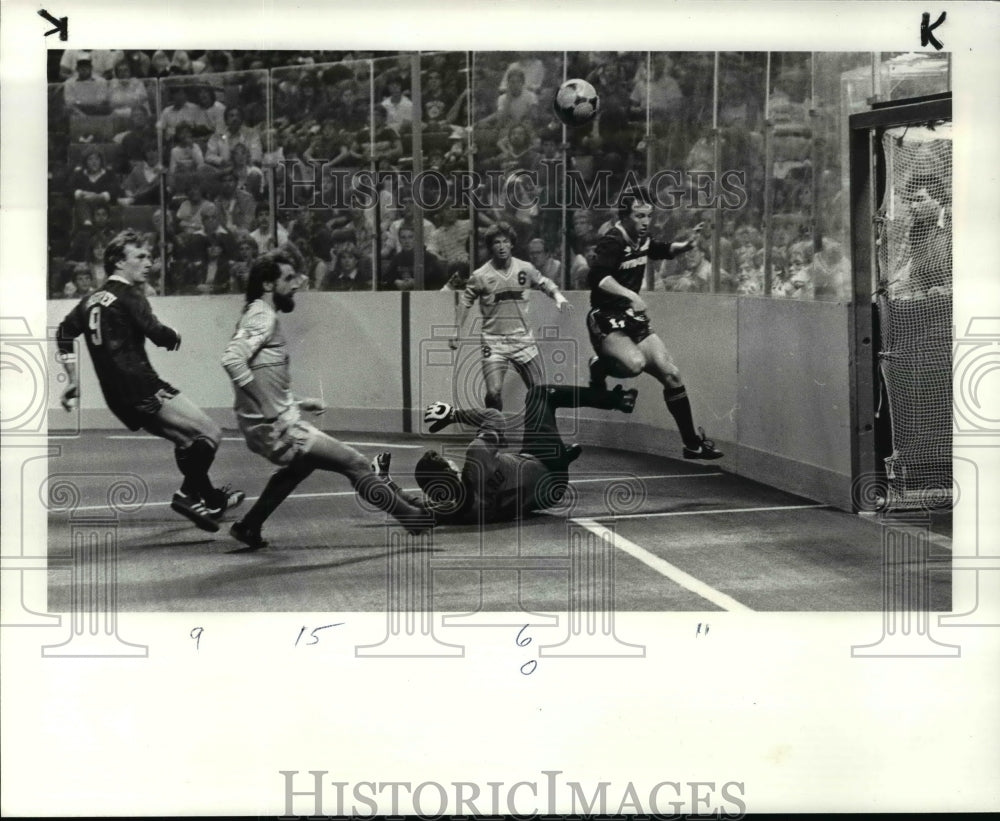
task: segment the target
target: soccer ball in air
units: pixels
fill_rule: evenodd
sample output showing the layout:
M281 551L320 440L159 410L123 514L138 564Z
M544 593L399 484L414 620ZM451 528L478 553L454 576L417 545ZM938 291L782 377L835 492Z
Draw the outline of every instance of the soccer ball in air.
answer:
M554 113L561 122L570 127L577 127L585 125L593 120L599 110L599 97L593 85L583 79L570 79L563 83L556 94L553 105Z

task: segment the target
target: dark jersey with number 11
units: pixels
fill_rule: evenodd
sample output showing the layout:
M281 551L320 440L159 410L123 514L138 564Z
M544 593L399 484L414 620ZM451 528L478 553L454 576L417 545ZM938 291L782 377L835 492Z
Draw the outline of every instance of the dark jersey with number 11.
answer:
M147 298L132 283L112 276L101 289L81 300L60 324L57 334L58 349L62 357L73 355L73 342L80 334L84 334L94 368L109 408L120 417L164 387L170 388L169 384L161 380L149 361L145 349L145 339L149 340L160 348L175 349L181 340L177 332L157 320Z

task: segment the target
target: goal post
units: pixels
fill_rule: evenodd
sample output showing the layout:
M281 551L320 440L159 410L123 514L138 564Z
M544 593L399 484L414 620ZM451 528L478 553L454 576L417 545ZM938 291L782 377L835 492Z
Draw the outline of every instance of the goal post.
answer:
M950 507L952 478L952 352L951 97L946 94L915 100L896 101L850 117L852 266L852 475L855 507L859 510L929 509Z

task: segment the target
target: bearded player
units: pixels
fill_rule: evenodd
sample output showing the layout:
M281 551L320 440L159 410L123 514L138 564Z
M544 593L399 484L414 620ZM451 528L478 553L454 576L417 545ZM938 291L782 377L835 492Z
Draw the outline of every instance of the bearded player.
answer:
M641 188L627 191L619 201L618 220L597 242L595 259L590 269L591 308L587 317L588 332L596 355L590 360L591 386L604 387L607 377L630 378L646 372L662 383L664 400L679 429L684 444L683 455L686 459L714 460L723 456L705 436L702 429L695 429L689 400L680 373L664 343L651 327L646 304L639 295L648 260L672 259L694 247L701 225L696 226L694 236L685 241L665 243L650 238L649 231L653 208L647 189Z
M414 534L433 526L431 514L414 499L372 472L368 461L356 450L321 431L302 418L301 411L323 413L326 403L316 398L295 398L291 391L288 349L278 316L294 310L296 293L306 278L296 270L296 254L279 250L263 255L253 263L248 276L245 307L221 361L234 386L237 422L249 448L278 466L258 500L240 521L230 528L232 537L256 550L268 546L262 535L262 525L291 492L316 469L336 472L346 477L362 500L387 512Z
M132 431L141 429L174 443L175 460L184 478L179 491L174 494L170 507L207 532L218 532L221 515L244 500L244 492L214 487L208 475L221 439L220 427L176 388L160 378L149 361L145 349L145 340L173 352L180 348L181 336L173 329L159 322L142 290L152 263L149 249L138 234L129 230L118 233L105 248L103 262L108 278L100 289L82 299L60 324L57 333L59 356L69 380L60 402L68 412L79 395L79 382L73 341L83 333L101 389L110 410Z
M552 280L544 276L530 263L513 257L512 252L516 234L508 223L500 222L486 230L485 241L492 259L472 273L457 303L455 316L456 334L449 342L451 348L456 350L469 310L478 299L482 316L482 365L486 388L485 405L502 411L502 390L508 366L513 366L528 389L539 384L543 378L540 353L528 322L531 289L540 290L555 301L560 311L572 307Z

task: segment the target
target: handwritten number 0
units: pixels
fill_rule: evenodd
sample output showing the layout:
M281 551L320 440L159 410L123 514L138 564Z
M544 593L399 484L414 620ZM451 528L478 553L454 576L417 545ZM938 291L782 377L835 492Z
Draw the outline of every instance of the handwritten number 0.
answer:
M520 671L523 675L530 675L534 672L537 667L537 660L532 659L525 663L521 666Z

